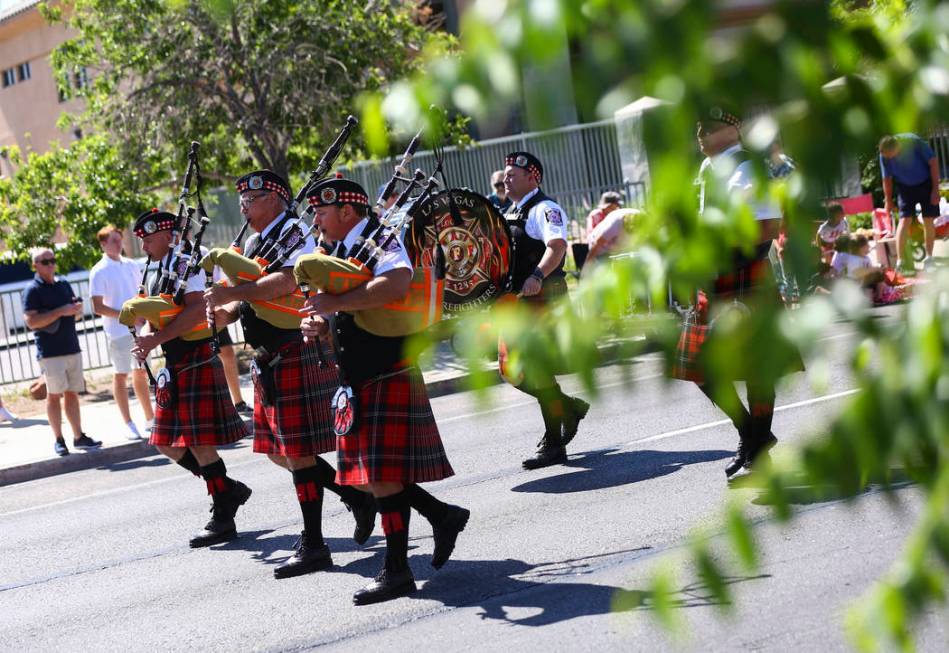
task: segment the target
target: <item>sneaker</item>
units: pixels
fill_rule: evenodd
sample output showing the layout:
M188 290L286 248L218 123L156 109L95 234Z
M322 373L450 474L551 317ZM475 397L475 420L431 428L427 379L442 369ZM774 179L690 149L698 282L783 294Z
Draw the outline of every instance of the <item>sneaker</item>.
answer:
M135 421L128 421L126 427L127 425L127 435L126 433L127 440L133 441L137 441L142 439L142 435L138 430L134 422Z
M252 415L253 413L253 407L249 406L245 401L242 400L235 404L235 408L239 414Z
M64 440L56 440L54 446L54 451L58 456L63 457L69 455L70 453L68 449Z
M74 439L74 446L81 449L91 449L101 447L102 443L101 441L97 441L90 438L83 432L78 439Z
M153 429L154 425L154 419L150 419L145 422L144 429L145 432L150 434Z
M7 422L5 421L13 422L19 419L17 415L16 415L11 412L5 407L0 406L0 422Z

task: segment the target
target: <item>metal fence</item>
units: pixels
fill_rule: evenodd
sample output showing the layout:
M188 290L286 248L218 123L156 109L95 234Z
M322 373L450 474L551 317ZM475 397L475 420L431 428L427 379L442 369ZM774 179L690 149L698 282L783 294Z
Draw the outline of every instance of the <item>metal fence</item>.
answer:
M949 125L943 125L932 130L929 137L930 144L934 151L938 162L940 179L943 180L949 179Z
M467 187L486 195L491 193L490 178L494 171L503 169L505 154L517 150L526 150L536 155L544 164L544 191L560 203L568 216L569 232L574 239L584 237L586 215L597 203L601 193L610 190L624 192L630 205L641 206L645 201L645 186L641 184L628 184L623 181L615 124L611 118L600 122L569 126L549 131L529 133L480 141L469 146L444 148L444 169L448 184L455 187ZM389 179L397 159L393 157L382 160L361 162L342 172L361 184L372 194ZM433 152L425 151L414 155L413 166L432 171L435 164Z
M26 329L23 318L22 287L0 291L0 385L34 379L42 373L37 359L33 332ZM83 299L84 308L82 318L76 322L82 357L83 368L87 370L111 366L107 338L102 328L102 320L94 314L89 291L88 277L83 278L80 272L68 279L75 294ZM243 342L243 332L239 324L228 326L234 342Z

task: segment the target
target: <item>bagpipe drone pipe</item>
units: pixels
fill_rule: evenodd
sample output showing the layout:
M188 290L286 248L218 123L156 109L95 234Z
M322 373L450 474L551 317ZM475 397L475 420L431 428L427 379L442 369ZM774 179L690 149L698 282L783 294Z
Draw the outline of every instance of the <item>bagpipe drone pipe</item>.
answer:
M409 184L391 209L380 218L374 230L360 235L348 257L344 260L324 251L300 257L293 271L299 284L333 294L341 294L368 281L373 275L373 269L390 244L408 228L404 245L415 267L408 295L401 300L379 308L352 312L356 324L371 333L382 336L404 336L424 330L441 320L446 312L458 312L486 305L509 289L512 253L510 233L504 220L489 200L467 189L451 189L436 193L439 174L444 182L443 158L440 150L436 148L436 170L406 211L401 210L425 175L418 170L412 179L401 178L399 167L376 203L379 208L397 179Z
M216 265L223 271L230 285L250 283L279 270L296 249L303 245L313 228L306 231L301 227L309 209L299 218L296 210L310 188L325 179L358 122L353 116L348 116L346 123L338 133L334 141L323 155L307 181L287 208L287 216L291 226L280 233L268 234L268 238L260 243L249 257L242 252L241 243L248 227L246 221L229 248L212 248L199 264L207 273ZM298 328L302 317L300 311L305 300L303 292L299 288L291 294L269 300L253 300L249 303L257 317L279 328L288 329Z
M182 312L188 279L198 272L201 255L201 240L210 221L206 213L200 193L201 183L200 168L197 160L198 142L192 142L189 153L189 163L179 201L179 210L172 231L172 243L167 254L162 260L153 289L158 291L155 295L145 294L149 260L146 265L138 295L122 304L118 320L134 333L134 326L141 320L146 320L156 331L164 328ZM216 329L203 319L180 337L188 342L213 338L213 346L216 350ZM189 236L196 216L199 226L192 240ZM196 198L196 207L187 205L191 197ZM192 181L196 181L196 190L192 194L191 187Z

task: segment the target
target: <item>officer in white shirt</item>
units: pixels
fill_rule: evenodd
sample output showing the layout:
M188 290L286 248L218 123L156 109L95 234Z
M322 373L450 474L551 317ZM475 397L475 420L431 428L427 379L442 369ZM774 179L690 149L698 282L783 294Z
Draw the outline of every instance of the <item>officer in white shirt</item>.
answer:
M129 330L118 321L119 312L124 302L136 296L141 282L142 268L132 260L122 255L122 231L113 225L108 225L99 230L97 236L103 255L90 271L90 292L95 313L103 317L103 326L109 345L109 353L113 366L113 395L126 426L128 440L138 440L142 437L130 414L127 386L128 374L132 374L133 387L146 419L146 430L151 428L154 417L145 370L141 366L133 365L131 351L134 340Z
M544 194L540 187L543 177L543 167L538 158L527 152L512 152L505 157L504 182L508 197L515 203L504 216L510 229L515 252L512 274L512 290L523 301L540 308L568 292L563 270L566 247L566 214L557 202ZM561 390L553 374L532 384L525 379L516 379L507 373L507 348L502 338L499 348L499 362L503 376L515 387L537 399L545 426L545 431L535 455L521 462L525 469L534 469L566 462L566 445L576 435L579 423L586 415L590 405L580 399L567 396Z

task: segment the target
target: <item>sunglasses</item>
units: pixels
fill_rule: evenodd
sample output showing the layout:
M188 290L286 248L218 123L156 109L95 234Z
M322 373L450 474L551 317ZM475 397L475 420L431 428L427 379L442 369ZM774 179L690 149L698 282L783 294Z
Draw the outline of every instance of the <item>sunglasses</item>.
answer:
M254 202L259 199L268 195L270 193L262 193L255 196L248 198L240 198L239 203L240 208L246 208L250 206Z
M37 263L43 265L53 265L57 262L56 261L55 257L51 258L46 258L38 260Z

